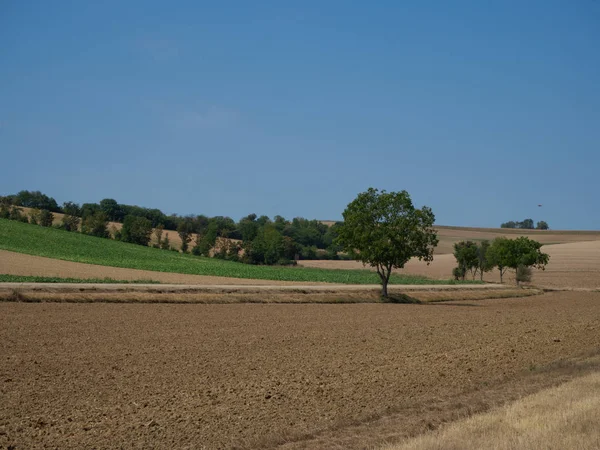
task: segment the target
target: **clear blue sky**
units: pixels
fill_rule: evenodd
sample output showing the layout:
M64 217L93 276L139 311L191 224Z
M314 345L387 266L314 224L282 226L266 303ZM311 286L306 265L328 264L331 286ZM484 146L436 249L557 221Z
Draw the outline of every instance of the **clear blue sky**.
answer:
M391 191L407 189L416 204L431 206L440 225L497 226L505 220L544 219L555 229L600 229L600 4L599 0L354 2L340 1L267 2L33 1L4 0L0 4L0 194L39 189L60 201L95 202L107 197L123 203L159 208L168 213L241 216L251 213L338 220L347 203L370 186Z

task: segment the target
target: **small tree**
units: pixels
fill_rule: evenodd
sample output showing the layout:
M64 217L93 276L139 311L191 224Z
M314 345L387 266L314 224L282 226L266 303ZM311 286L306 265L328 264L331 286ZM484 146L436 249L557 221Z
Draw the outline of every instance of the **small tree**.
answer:
M463 281L467 272L471 272L473 279L475 278L479 265L478 252L478 248L476 243L472 241L462 241L454 244L454 255L457 261L459 269L462 275Z
M515 270L517 286L521 280L517 273L520 266L527 268L533 267L544 270L549 261L549 255L541 252L542 244L526 237L520 237L513 240L502 238L496 238L493 242L488 252L491 260L495 266L499 267L502 283L502 276L509 268ZM522 273L527 272L522 268Z
M169 237L168 233L167 233L162 241L160 245L160 248L164 250L169 250L171 249Z
M38 222L40 226L45 227L51 227L53 223L54 217L54 215L48 210L42 209L39 213L38 218Z
M526 237L519 237L511 241L510 240L509 255L507 262L507 266L514 270L516 274L521 266L526 269L535 268L544 270L549 261L549 255L542 252L541 251L542 244ZM522 270L524 281L526 281L526 270ZM519 276L516 276L516 282L518 286L520 281Z
M509 245L509 239L503 237L499 237L494 239L488 249L487 254L488 260L492 267L497 267L499 271L500 275L500 282L503 283L503 277L509 267L508 265L509 261L508 256L510 252Z
M108 221L105 213L101 211L96 212L88 215L83 219L82 224L82 233L93 236L105 238L109 238L110 236L108 230Z
M181 247L181 252L186 253L189 247L189 243L191 242L193 234L194 228L192 220L188 218L186 218L180 222L177 227L177 232L182 242Z
M547 222L543 221L538 221L537 224L536 229L541 230L549 230L549 226Z
M487 240L482 240L477 249L478 268L480 275L480 280L483 281L484 272L488 272L492 270L494 266L488 254L488 251L490 247L490 242Z
M121 241L126 242L147 246L150 241L152 232L152 222L146 218L131 215L127 215L124 219L123 225L121 231Z
M154 232L157 242L155 246L157 248L161 248L162 238L163 233L164 229L164 225L160 224L155 228Z
M394 192L379 191L370 187L366 192L359 194L356 199L349 204L343 214L344 222L339 228L337 242L347 251L352 253L357 260L376 268L382 285L382 296L387 299L389 279L394 268L402 268L412 257L430 263L433 259L433 251L438 242L437 236L433 226L435 217L431 209L425 206L419 210L414 207L407 191Z

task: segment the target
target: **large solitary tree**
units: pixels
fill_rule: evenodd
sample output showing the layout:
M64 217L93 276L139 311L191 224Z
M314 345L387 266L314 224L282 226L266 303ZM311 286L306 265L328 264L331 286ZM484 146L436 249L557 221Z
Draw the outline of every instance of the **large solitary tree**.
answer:
M435 217L431 209L425 206L419 210L414 207L407 191L388 192L370 188L365 192L361 193L347 207L343 214L344 222L339 226L337 242L358 260L375 268L381 280L383 297L388 298L388 284L393 268L402 268L412 257L430 263L433 259L433 251L438 242L437 235L433 227Z

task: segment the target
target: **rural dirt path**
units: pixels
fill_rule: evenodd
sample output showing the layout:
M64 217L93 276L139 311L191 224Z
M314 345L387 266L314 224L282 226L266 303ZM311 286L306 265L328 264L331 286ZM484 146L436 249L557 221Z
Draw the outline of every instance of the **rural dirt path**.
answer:
M154 291L167 292L217 292L226 291L230 292L263 291L308 291L312 292L365 291L381 290L381 285L320 284L280 285L236 285L220 284L208 285L176 284L146 284L106 283L11 283L0 283L0 289L14 289L56 291L64 292L69 291L95 291L112 292L116 291L141 292L150 292ZM433 284L431 285L389 285L389 291L455 290L465 290L514 289L514 286L494 284L472 285L445 285Z

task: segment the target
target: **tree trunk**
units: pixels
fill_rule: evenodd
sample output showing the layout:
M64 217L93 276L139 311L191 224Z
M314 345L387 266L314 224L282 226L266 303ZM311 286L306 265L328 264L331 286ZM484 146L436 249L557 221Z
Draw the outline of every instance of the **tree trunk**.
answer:
M382 279L382 297L387 298L388 298L388 291L387 287L388 285L388 281L387 281L384 276Z

